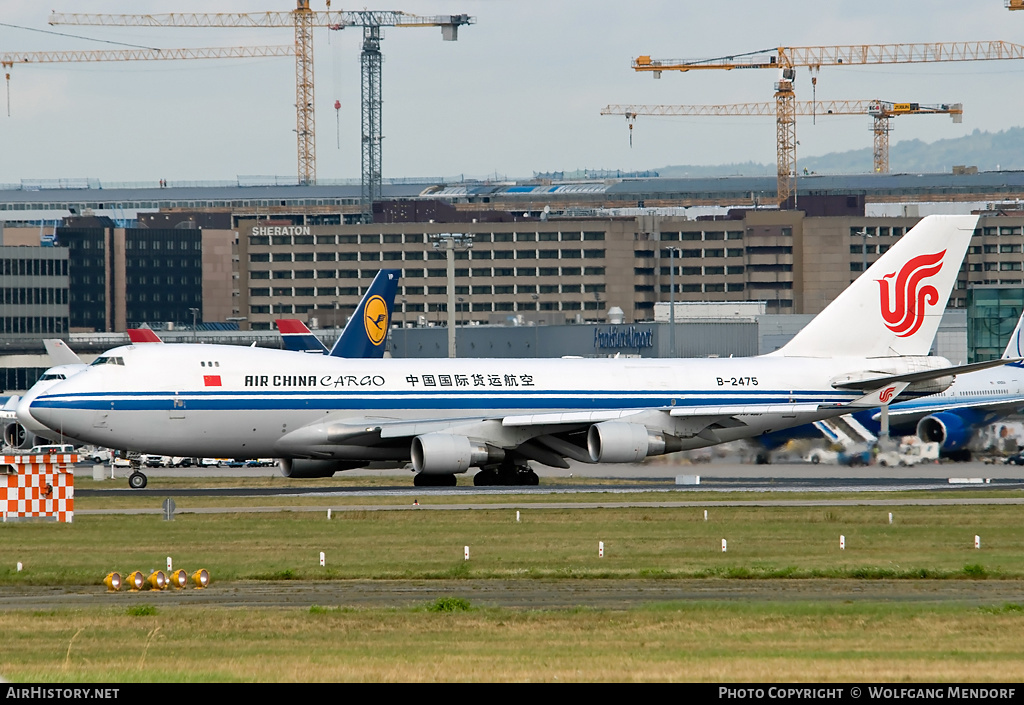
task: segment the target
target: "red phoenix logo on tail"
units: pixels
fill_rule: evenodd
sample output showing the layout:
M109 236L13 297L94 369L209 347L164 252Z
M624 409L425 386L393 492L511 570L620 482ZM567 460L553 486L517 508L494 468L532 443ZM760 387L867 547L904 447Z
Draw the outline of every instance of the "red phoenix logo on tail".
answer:
M917 256L909 261L900 269L899 273L893 272L878 280L881 297L881 313L887 327L899 337L907 337L913 335L924 322L925 305L935 305L940 302L937 289L930 285L921 286L922 280L934 276L941 270L945 250L934 254ZM890 279L896 275L894 296L891 292Z

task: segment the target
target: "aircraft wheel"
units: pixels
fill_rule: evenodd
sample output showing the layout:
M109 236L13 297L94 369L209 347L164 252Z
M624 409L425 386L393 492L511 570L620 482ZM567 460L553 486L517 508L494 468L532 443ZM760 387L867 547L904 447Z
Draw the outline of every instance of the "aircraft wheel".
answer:
M414 486L423 487L435 487L454 486L458 483L455 474L433 474L417 473L414 477Z
M134 489L141 489L146 487L147 483L147 478L142 472L133 472L128 479L129 486Z
M493 469L481 469L474 477L474 486L491 486L497 484L498 478L497 472Z
M815 455L811 456L810 461L813 464L819 464L820 460L819 456Z
M531 468L525 472L520 473L520 478L521 484L528 486L535 486L539 485L539 476Z

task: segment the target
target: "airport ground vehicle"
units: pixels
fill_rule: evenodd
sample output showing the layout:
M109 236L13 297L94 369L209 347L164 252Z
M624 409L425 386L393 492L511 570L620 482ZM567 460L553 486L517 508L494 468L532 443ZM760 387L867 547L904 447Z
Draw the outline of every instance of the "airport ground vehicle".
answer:
M76 452L74 446L69 444L55 444L53 445L37 445L32 447L27 454L36 455L67 454L73 454Z

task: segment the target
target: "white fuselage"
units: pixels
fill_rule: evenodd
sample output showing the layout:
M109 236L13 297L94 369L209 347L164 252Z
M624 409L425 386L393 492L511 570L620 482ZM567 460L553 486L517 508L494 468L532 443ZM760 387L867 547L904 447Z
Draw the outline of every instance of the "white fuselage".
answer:
M177 456L244 457L311 457L301 441L304 426L327 427L341 442L320 435L308 441L337 458L391 459L409 457L408 442L368 444L343 440L356 433L398 420L423 423L423 433L436 429L438 423L507 423L510 417L574 418L620 410L624 413L700 409L703 415L739 416L743 423L718 430L715 439L688 438L685 448L748 437L844 413L850 409L818 409L818 405L838 405L860 397L860 392L836 390L831 382L840 375L874 369L885 375L906 372L907 359L806 358L764 357L725 359L648 360L596 359L344 359L274 350L212 345L121 346L106 353L88 369L40 395L31 405L32 416L68 435L106 447Z

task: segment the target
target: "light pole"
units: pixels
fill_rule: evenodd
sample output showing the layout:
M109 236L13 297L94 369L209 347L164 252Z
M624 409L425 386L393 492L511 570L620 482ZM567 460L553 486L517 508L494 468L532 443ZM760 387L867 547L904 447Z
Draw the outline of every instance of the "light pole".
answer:
M465 250L471 249L473 245L473 234L444 233L430 235L432 246L435 250L445 250L447 263L447 315L448 337L448 357L456 358L455 311L455 292L454 279L455 275L454 262L454 254L456 249Z
M674 274L674 259L677 248L669 247L670 263L670 343L669 357L672 358L676 357L675 346L675 326L676 320L674 310L674 295L675 291Z
M867 249L866 251L868 237L875 237L875 235L868 232L866 228L862 228L861 230L854 233L856 235L860 235L862 238L862 274L867 268Z
M200 309L192 307L188 309L192 314L193 343L197 342L197 315Z

